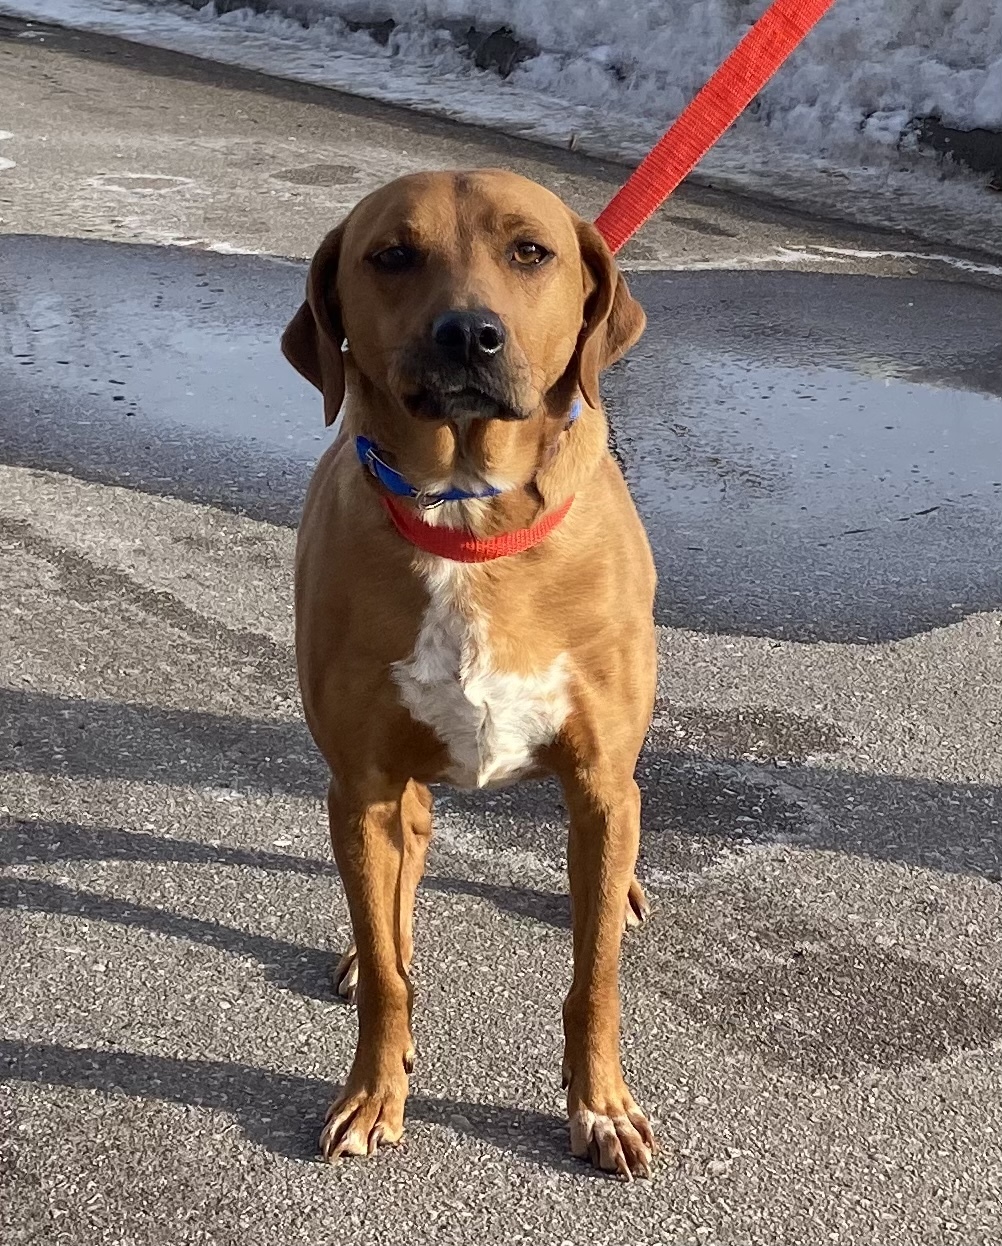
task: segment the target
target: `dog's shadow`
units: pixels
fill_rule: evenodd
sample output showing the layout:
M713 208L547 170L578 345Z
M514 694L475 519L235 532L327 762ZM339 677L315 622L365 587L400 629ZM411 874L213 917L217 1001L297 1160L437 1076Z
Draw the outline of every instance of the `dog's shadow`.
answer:
M72 888L44 880L18 878L0 881L0 908L15 908L139 928L256 961L261 967L266 981L313 999L329 1000L333 997L330 983L331 951L247 931L213 921L157 907Z
M460 895L484 902L522 921L549 926L562 930L569 930L571 925L569 894L488 883L475 880L426 874L420 885L420 889L446 895Z
M243 1064L179 1059L9 1040L0 1042L0 1060L14 1079L178 1102L232 1113L249 1139L275 1153L301 1161L315 1157L319 1131L334 1085L319 1079L271 1072ZM335 956L330 950L313 948L150 905L68 887L48 880L17 877L0 883L0 905L142 928L257 960L269 982L335 1004L328 974ZM337 871L332 862L286 853L158 837L114 828L41 821L0 826L0 865L41 864L79 860L162 861L215 864L333 879ZM567 1152L566 1128L559 1116L525 1109L417 1095L408 1099L408 1120L447 1130L564 1171L579 1167ZM499 906L521 919L565 928L570 922L567 896L431 875L424 880L428 890L446 895L466 895Z
M268 982L308 997L326 1001L333 1000L329 974L342 949L317 948L154 905L83 890L46 879L21 878L0 880L0 908L18 908L142 929L209 947L259 963ZM41 820L0 825L0 865L44 864L80 860L151 861L219 865L333 880L338 876L334 862L287 853L154 836L112 827L82 826ZM444 895L464 895L494 905L519 919L569 929L569 900L565 894L537 891L433 874L426 875L421 888Z
M334 1085L320 1079L274 1072L234 1062L177 1059L154 1055L97 1050L11 1039L0 1041L0 1063L11 1080L88 1090L146 1100L151 1098L230 1113L250 1141L281 1157L302 1162L316 1159L319 1133ZM566 1126L558 1116L532 1110L414 1095L407 1102L407 1120L446 1130L561 1171L588 1171L568 1154Z

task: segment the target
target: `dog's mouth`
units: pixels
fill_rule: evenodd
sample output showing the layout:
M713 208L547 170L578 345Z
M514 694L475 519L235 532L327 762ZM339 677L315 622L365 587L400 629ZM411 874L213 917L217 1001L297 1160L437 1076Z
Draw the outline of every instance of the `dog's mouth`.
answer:
M425 385L404 394L403 399L405 405L412 415L427 419L446 420L479 419L522 420L528 416L509 396L479 385L466 384L454 387L442 387L435 385Z
M505 353L487 361L472 361L466 364L443 360L421 349L412 348L400 359L396 369L395 388L407 410L420 419L456 422L479 420L522 421L532 413L525 406L522 390L526 389L520 372Z

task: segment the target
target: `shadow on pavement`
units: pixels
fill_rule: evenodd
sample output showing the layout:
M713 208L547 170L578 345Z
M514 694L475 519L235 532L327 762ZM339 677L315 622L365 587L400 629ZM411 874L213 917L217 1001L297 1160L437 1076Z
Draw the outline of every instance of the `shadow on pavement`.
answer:
M494 884L466 878L446 877L439 875L426 875L420 885L420 890L428 890L447 895L461 895L492 904L500 910L518 919L565 930L570 930L570 902L568 893L546 891Z
M235 1116L249 1139L277 1154L301 1161L316 1158L316 1143L334 1084L319 1079L275 1073L239 1063L180 1059L13 1040L0 1040L0 1064L7 1079L179 1103L228 1112ZM559 1116L520 1109L411 1095L407 1108L408 1119L460 1131L477 1141L519 1154L558 1169L586 1173L566 1152L566 1131Z
M1002 1033L999 999L964 975L830 925L823 913L785 907L774 894L753 890L728 896L724 912L707 892L680 889L655 919L661 931L655 939L629 937L623 958L633 996L663 1001L663 1007L741 1047L757 1052L771 1067L820 1078L837 1069L851 1076L865 1065L889 1068L943 1058L952 1051L987 1047ZM19 877L0 882L0 908L60 915L139 928L258 961L268 982L324 1002L334 1000L329 981L331 952L223 925L219 922L41 880ZM117 830L38 822L0 827L0 865L50 864L83 860L156 861L214 864L329 877L335 873L332 864L281 853L229 848ZM565 929L570 912L566 894L457 879L439 874L425 879L424 888L443 894L471 896L524 920ZM475 1122L484 1116L454 1105L452 1110ZM508 1123L501 1121L495 1132L503 1139Z
M139 928L256 961L270 983L309 997L327 1001L335 1000L328 975L339 955L329 949L313 948L149 904L139 903L45 880L20 877L0 880L0 909L22 910ZM67 823L40 822L0 823L0 867L90 861L171 862L254 869L313 877L337 878L335 863L288 854L232 848L103 827L80 828ZM565 929L569 928L569 901L566 895L431 874L422 879L422 890L448 895L466 895L488 903L520 919Z
M328 975L332 956L330 951L304 947L279 939L242 930L213 921L160 908L39 880L19 878L0 881L0 908L27 910L139 928L257 961L262 967L268 980L279 986L309 997L325 1000L333 999Z
M327 791L328 773L302 721L268 721L107 701L94 701L0 688L0 771L25 770L102 779L121 779L227 788L260 793L277 792L295 797L320 798Z
M6 825L0 820L0 866L28 862L42 864L76 861L170 862L256 869L279 873L336 877L338 872L333 862L281 852L233 847L104 826L80 826L70 823L50 821L21 821Z
M678 873L702 869L722 849L757 843L783 842L953 873L972 873L996 882L1002 879L1002 790L993 786L864 774L801 760L778 766L770 760L747 761L727 751L728 741L740 743L749 711L742 709L729 733L720 713L714 715L704 755L673 750L670 735L656 726L637 770L645 806L640 868ZM0 772L25 771L64 776L191 785L319 799L326 789L326 771L303 724L69 698L0 689ZM491 844L499 850L533 851L557 868L563 864L566 834L564 813L554 785L524 784L490 793L442 792L438 808L472 824L487 822ZM796 759L798 750L786 740L783 748Z
M234 847L103 826L80 826L63 822L19 820L6 826L0 819L0 867L23 864L49 864L88 861L166 862L231 867L310 877L339 877L333 860L321 860L288 853ZM491 902L515 916L569 929L569 911L567 895L510 888L485 882L425 874L421 889L452 895L463 895ZM227 936L217 931L214 923L201 923L137 905L126 905L95 914L101 919L159 929L211 945L227 946ZM59 898L66 893L79 902L82 892L65 893L53 885L51 892L32 892L29 906L52 912L71 912ZM242 937L234 931L230 947ZM178 923L188 923L188 929L180 930ZM160 913L168 922L156 921ZM250 953L258 957L259 948ZM200 933L198 927L209 927Z

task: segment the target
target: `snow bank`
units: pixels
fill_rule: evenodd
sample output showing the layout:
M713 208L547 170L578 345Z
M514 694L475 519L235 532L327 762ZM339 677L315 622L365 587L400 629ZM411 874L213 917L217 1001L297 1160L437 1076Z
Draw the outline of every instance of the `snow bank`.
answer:
M469 72L469 59L456 49L455 31L472 26L485 33L505 26L528 53L512 71L511 84L549 93L566 102L625 112L667 125L766 7L765 0L499 0L259 0L256 6L312 23L395 23L384 53L408 61L438 61L446 72ZM896 145L914 118L934 115L950 126L1002 130L1002 6L991 0L840 0L761 95L754 120L803 150L825 155L843 150L862 157L875 145Z

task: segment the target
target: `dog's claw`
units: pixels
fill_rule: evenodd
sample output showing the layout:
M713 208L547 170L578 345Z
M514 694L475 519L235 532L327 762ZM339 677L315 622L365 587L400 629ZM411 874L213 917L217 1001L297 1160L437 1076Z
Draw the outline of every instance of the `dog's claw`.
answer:
M589 1160L594 1167L616 1175L629 1182L636 1177L650 1178L651 1174L651 1162L656 1151L656 1145L649 1123L637 1107L632 1104L627 1110L613 1115L599 1114L583 1107L572 1114L570 1122L571 1150L576 1157Z
M358 981L358 963L356 945L352 943L336 965L331 971L330 977L334 993L347 1002L353 1001L356 993Z
M401 1093L391 1088L383 1091L350 1093L346 1091L330 1105L319 1143L320 1156L328 1163L336 1164L345 1156L372 1157L381 1146L396 1146L403 1134L403 1106L406 1088Z
M629 930L637 927L647 921L650 915L650 904L643 889L635 877L631 882L625 912L625 928Z

